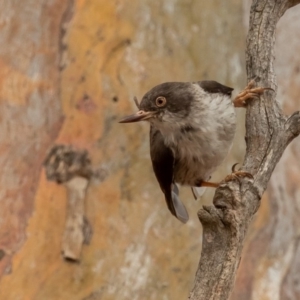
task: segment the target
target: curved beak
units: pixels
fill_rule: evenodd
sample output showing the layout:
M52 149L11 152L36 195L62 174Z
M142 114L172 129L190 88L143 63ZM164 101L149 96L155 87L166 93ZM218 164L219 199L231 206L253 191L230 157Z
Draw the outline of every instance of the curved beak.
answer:
M125 123L136 122L146 120L152 118L155 114L155 112L154 111L150 111L146 112L142 110L140 110L134 114L127 116L120 120L119 123Z

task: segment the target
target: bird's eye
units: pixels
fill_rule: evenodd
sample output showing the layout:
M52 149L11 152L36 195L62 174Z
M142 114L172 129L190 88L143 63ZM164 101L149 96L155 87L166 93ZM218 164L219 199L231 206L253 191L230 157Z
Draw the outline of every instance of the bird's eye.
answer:
M156 101L156 105L159 107L162 107L166 105L167 101L165 97L161 96L159 96L158 98L157 96L155 103Z

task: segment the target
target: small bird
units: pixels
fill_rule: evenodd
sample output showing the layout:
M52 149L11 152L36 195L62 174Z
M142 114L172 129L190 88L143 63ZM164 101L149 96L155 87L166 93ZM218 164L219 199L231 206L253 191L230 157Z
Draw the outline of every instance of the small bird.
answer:
M137 113L126 117L118 122L123 123L150 121L150 153L153 169L164 196L170 212L183 223L187 222L189 218L186 208L180 200L177 184L190 186L195 198L201 196L202 192L199 188L208 187L218 187L220 183L209 182L211 175L223 161L232 146L236 128L236 116L234 107L245 107L248 100L257 97L269 88L254 87L255 83L251 81L245 89L232 101L231 97L233 89L214 81L199 81L197 82L167 82L156 86L145 94L139 104L135 97L135 102L139 110ZM248 173L233 170L233 176L252 176Z

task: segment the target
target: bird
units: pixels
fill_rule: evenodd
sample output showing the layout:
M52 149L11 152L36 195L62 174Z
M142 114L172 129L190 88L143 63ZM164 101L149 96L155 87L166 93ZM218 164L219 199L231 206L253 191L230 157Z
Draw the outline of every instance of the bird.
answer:
M271 88L255 87L255 81L251 80L244 90L232 100L232 88L212 80L205 80L193 82L165 82L154 87L145 94L140 102L134 97L138 112L125 117L118 122L127 123L146 121L150 122L150 154L153 170L165 198L169 211L181 222L186 223L189 218L188 212L179 197L178 185L190 186L195 198L201 197L203 187L218 187L220 183L209 182L211 175L224 160L232 146L236 128L236 118L235 107L245 107L249 100L260 96L265 90ZM245 176L251 177L251 174L241 171L237 171L233 169L232 173L224 179L229 181L232 177Z

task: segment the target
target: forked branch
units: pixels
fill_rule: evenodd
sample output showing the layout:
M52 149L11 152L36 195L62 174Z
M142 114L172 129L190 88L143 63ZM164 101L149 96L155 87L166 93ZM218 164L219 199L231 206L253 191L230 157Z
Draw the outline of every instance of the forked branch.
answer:
M254 0L251 7L249 32L247 37L246 62L248 81L255 78L258 86L267 87L272 87L275 91L266 91L259 101L253 101L247 106L246 121L246 154L242 169L254 175L254 181L246 178L241 181L232 181L219 187L216 191L213 202L214 206L204 207L197 213L203 227L203 239L201 256L193 288L189 296L189 300L225 300L229 299L233 286L247 230L252 219L260 205L260 200L275 167L287 146L300 132L300 116L299 111L288 117L283 115L276 100L276 92L277 85L273 67L275 54L274 50L276 25L278 21L288 8L300 3L300 0Z

